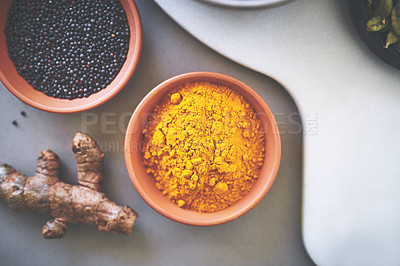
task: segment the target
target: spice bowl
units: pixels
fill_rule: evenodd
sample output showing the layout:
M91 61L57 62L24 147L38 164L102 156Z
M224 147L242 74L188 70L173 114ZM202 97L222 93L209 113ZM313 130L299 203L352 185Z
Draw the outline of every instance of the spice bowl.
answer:
M84 98L76 98L71 100L51 97L33 88L24 78L20 76L14 64L10 59L6 42L6 37L4 32L6 24L8 11L14 0L2 0L0 6L0 79L6 88L20 100L27 104L40 110L57 113L74 113L88 110L96 107L106 102L116 95L126 84L131 77L139 61L142 47L142 32L140 15L136 5L133 0L120 0L121 5L126 14L130 32L129 46L125 62L120 70L113 80L103 89Z
M236 219L249 211L260 202L270 189L276 177L279 167L281 155L281 146L279 130L273 114L263 99L252 89L242 82L232 77L223 74L210 72L192 72L173 77L161 83L148 93L139 104L135 110L131 118L126 132L124 148L126 165L129 175L134 186L142 198L155 210L166 217L178 222L191 225L202 226L207 226L225 223ZM179 86L191 82L208 82L225 86L235 91L239 94L243 96L252 107L260 119L265 139L265 157L258 178L249 192L242 198L227 208L213 212L198 212L180 207L165 196L157 187L154 179L147 171L142 153L145 144L144 140L143 131L156 105L170 92Z

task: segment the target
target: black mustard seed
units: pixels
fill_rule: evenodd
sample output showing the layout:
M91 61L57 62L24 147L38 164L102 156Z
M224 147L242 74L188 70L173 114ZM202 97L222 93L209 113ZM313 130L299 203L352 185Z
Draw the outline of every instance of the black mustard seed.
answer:
M125 62L129 46L130 33L126 14L118 0L81 0L77 1L69 0L14 0L8 14L5 31L8 50L10 58L14 63L19 74L35 89L55 98L70 99L87 97L105 88L117 75Z

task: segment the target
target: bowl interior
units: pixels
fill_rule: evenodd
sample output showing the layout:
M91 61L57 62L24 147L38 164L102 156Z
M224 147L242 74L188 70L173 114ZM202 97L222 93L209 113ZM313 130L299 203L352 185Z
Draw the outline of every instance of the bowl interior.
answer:
M142 32L139 12L133 0L120 0L122 6L126 12L131 34L129 42L129 48L126 61L116 78L104 89L85 98L71 100L54 98L36 90L23 79L18 73L14 64L9 57L6 42L6 37L4 33L7 16L8 11L12 4L13 0L1 0L0 6L0 79L9 91L22 101L32 106L45 111L60 113L70 113L84 111L98 106L104 103L113 97L123 88L130 78L138 63L140 57L142 42Z
M128 171L132 181L138 192L147 203L157 211L167 217L179 222L194 225L199 225L203 226L224 223L239 217L244 214L257 204L266 194L274 181L279 167L281 151L280 137L277 125L274 116L262 98L247 85L235 79L228 76L216 73L204 72L195 72L178 76L164 82L151 91L142 101L138 106L132 116L126 133L125 144L125 155ZM155 185L154 179L146 173L146 169L143 163L140 146L144 144L142 133L141 133L147 122L147 119L152 112L156 104L172 89L186 82L191 82L194 81L208 81L224 85L235 90L245 97L254 108L259 116L264 127L266 138L266 154L264 162L259 178L249 193L243 198L228 208L212 213L200 213L190 210L180 208L172 202L159 191Z

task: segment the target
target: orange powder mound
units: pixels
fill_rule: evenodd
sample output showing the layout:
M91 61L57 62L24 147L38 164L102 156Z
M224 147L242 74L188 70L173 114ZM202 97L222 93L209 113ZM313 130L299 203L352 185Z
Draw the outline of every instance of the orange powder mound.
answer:
M257 179L264 160L265 152L265 135L259 118L248 102L237 92L225 86L207 82L194 82L185 84L173 90L155 107L154 112L143 131L145 142L145 147L143 153L144 163L147 168L147 172L154 177L157 186L162 192L167 197L180 207L202 212L214 212L228 207L239 200L249 192Z

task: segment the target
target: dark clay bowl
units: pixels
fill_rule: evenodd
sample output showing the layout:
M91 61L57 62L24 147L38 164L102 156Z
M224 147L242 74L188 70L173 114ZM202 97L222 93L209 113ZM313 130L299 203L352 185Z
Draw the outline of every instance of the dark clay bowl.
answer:
M191 225L204 226L214 225L229 222L245 214L258 204L267 193L271 187L277 174L279 167L281 155L281 146L279 130L273 114L264 100L252 89L242 82L232 77L218 73L208 72L193 72L176 76L165 81L150 91L137 107L131 118L126 132L125 141L125 159L127 167L131 180L141 197L154 209L163 215L175 221ZM240 94L244 96L258 114L264 129L265 135L265 146L266 154L259 177L249 193L236 203L225 209L211 213L203 213L181 208L167 198L157 188L153 177L147 174L143 161L140 148L144 143L142 131L147 122L148 115L151 114L154 108L168 92L182 84L196 81L206 81L224 85L236 91Z
M132 75L139 61L142 45L142 32L140 16L137 8L133 0L119 0L126 13L130 29L131 36L129 42L129 49L126 61L118 74L112 82L105 88L100 91L89 96L90 97L71 100L54 98L46 95L41 92L36 90L24 79L19 75L14 64L9 57L6 42L6 37L4 33L7 16L8 11L12 4L13 0L0 0L0 80L10 92L23 102L41 110L57 113L73 113L88 110L98 106L106 102L116 95L126 84Z

